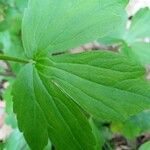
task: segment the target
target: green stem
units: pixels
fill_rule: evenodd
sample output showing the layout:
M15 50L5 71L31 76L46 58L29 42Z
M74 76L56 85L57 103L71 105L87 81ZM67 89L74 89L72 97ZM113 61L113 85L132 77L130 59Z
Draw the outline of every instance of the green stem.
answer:
M30 60L27 60L14 57L1 54L0 55L0 60L13 61L13 62L24 63L25 64L30 62Z

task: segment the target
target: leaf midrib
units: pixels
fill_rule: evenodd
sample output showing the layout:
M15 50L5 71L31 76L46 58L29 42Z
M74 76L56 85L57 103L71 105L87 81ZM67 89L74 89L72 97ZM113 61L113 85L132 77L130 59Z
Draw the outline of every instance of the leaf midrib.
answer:
M47 60L45 59L49 60L50 59L52 61L53 65L54 68L57 64L63 64L68 65L66 64L72 65L76 65L83 66L92 67L96 69L97 69L97 68L106 70L115 72L119 72L121 74L134 72L135 73L141 72L142 77L143 77L143 73L144 71L143 70L137 71L132 70L134 71L127 71L123 70L125 71L117 70L116 70L112 68L107 68L103 66L98 66L90 64L84 64L78 63L74 63L66 62L68 63L62 62L58 62L58 63L53 61L53 60L49 58L43 58L45 57L38 59L37 64L41 65L45 67L52 67L50 65L46 64L39 63L40 60ZM113 65L119 64L120 63L117 63Z

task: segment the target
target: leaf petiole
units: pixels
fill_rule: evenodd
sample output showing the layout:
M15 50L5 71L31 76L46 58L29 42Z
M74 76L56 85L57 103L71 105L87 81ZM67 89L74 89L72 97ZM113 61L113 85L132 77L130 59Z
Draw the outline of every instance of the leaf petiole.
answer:
M0 55L0 60L3 60L15 62L26 64L26 63L30 63L31 61L32 60L28 60L20 58L9 56L1 54Z

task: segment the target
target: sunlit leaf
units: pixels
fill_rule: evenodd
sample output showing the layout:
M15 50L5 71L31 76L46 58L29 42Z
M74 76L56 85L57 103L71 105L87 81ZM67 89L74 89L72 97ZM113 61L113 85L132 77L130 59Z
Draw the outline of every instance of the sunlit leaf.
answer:
M67 50L95 40L103 37L112 32L118 31L118 27L122 24L122 20L124 19L124 11L121 4L115 0L89 0L85 2L84 0L62 0L64 1L56 0L44 0L41 4L41 0L30 0L28 8L25 13L23 20L23 39L24 47L26 52L29 57L33 57L34 53L41 52L48 50L52 52L57 51Z

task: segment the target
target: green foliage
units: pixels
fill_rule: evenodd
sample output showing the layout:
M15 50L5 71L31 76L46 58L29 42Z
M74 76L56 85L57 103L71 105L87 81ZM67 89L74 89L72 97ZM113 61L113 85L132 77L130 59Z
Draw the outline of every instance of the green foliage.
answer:
M21 132L17 129L14 129L14 130L11 134L9 138L6 140L6 144L4 145L4 149L9 150L31 150L26 142L22 133L19 133ZM48 145L43 149L46 150L51 150L51 144L49 140Z
M10 136L7 140L5 145L5 149L8 150L18 150L16 149L21 150L30 150L30 149L27 144L24 138L23 139L23 134L21 134L16 128L11 134Z
M73 55L63 55L52 57L50 57L50 62L46 59L42 59L37 67L40 73L42 73L46 80L52 80L55 85L63 92L68 95L78 104L84 109L97 118L109 121L111 120L115 121L117 120L122 121L146 107L149 108L149 98L147 98L149 91L149 84L147 84L143 77L145 71L140 65L132 63L132 62L118 54L107 52L99 51L101 52L89 52ZM143 86L146 86L146 88L142 89ZM142 97L143 101L140 101ZM135 102L139 104L137 106ZM123 100L126 99L126 101Z
M4 98L6 105L5 112L7 113L7 117L5 118L5 122L13 128L16 128L17 126L17 121L14 113L13 112L13 104L11 92L12 90L12 85L14 80L10 79L6 79L8 80L10 85L9 85L5 91L4 90L3 97Z
M139 149L140 150L149 150L150 146L150 142L147 142L143 144Z
M103 44L109 45L113 44L117 44L120 45L121 49L120 47L121 54L122 53L127 56L131 59L133 59L139 62L144 65L145 64L150 64L150 60L149 56L150 52L150 42L146 42L150 39L149 25L150 27L150 9L148 8L143 8L136 13L130 21L128 21L127 17L122 17L123 19L122 24L121 22L117 35L116 33L112 33L109 35L104 36L104 37L99 39L98 41ZM131 25L127 28L126 26L127 22L131 22Z
M111 34L108 36L103 37L105 38L99 39L100 44L101 43L109 45L112 44L119 44L121 48L120 50L121 52L122 53L127 56L131 59L133 59L141 63L142 64L150 64L150 60L149 56L150 52L150 42L145 41L150 39L150 34L149 30L150 24L150 9L148 8L143 8L136 13L130 21L128 21L128 19L124 17L124 19L122 23L119 28L120 30L119 34ZM127 22L131 22L131 25L127 28L126 26Z
M129 48L128 47L125 51L125 54L127 50L128 55L131 59L135 59L143 64L149 64L150 62L150 58L148 57L150 53L150 43L146 43L145 39L148 38L150 39L150 34L149 30L150 24L150 9L148 8L144 8L137 12L131 21L131 25L127 32L126 32L124 37L125 41L127 41Z
M106 139L103 126L99 127L95 121L95 119L102 122L109 122L121 124L120 132L129 137L136 136L142 132L149 129L148 116L144 110L150 109L150 84L145 78L145 69L140 63L144 64L149 63L148 52L149 54L149 43L146 43L140 39L149 37L148 26L149 28L149 9L144 9L137 13L133 18L130 28L126 30L127 15L125 11L125 7L128 1L114 0L61 0L42 0L29 0L27 9L23 10L27 4L27 0L10 0L5 2L1 2L2 6L6 5L13 10L8 17L5 9L0 7L3 16L10 18L3 20L12 22L1 30L0 37L2 52L6 55L0 55L0 59L11 61L20 62L21 65L10 63L13 70L18 75L13 85L5 94L6 101L10 107L7 107L7 111L10 115L9 122L15 129L6 143L6 149L22 150L22 146L26 150L31 149L36 150L51 149L50 140L57 150L95 150L102 149ZM103 43L108 44L121 43L121 54L103 51L98 51L86 52L78 54L70 54L68 51L83 44L97 40ZM12 92L13 100L13 112L17 115L18 127L22 133L19 132L15 123L15 117L12 111L12 98L9 93ZM138 126L132 136L128 132L133 129L136 124L142 123L144 124ZM61 52L65 53L56 56L55 52ZM142 25L144 28L139 30Z
M43 57L38 57L35 65L31 64L24 66L15 83L13 88L14 102L14 110L17 114L19 126L24 133L25 137L32 149L41 149L47 143L48 136L58 149L81 149L94 149L94 138L91 133L91 129L85 116L79 109L76 104L80 105L84 110L93 116L100 119L112 121L123 121L130 116L150 107L149 97L149 91L150 87L144 78L144 69L136 63L128 62L128 59L118 54L107 52L91 52L87 53L83 53L74 55L66 55ZM62 135L62 140L58 135ZM77 136L79 132L81 136ZM106 73L109 76L105 76ZM36 141L38 141L38 147Z
M145 131L150 131L150 111L145 111L143 112L142 112L138 114L135 116L133 116L126 121L124 125L124 134L128 136L129 137L136 137L140 135L142 133L147 132ZM131 132L134 131L134 133Z
M18 115L19 122L19 126L24 133L25 137L32 148L33 149L41 149L47 144L48 136L50 137L51 141L55 144L58 149L82 149L90 149L88 150L94 149L94 138L92 134L91 129L86 118L79 108L65 95L60 91L58 89L52 82L47 84L48 83L43 76L40 76L38 71L31 64L27 64L22 70L15 84L13 93L14 97L14 110ZM21 99L22 102L18 103ZM26 114L23 118L23 114ZM32 131L32 136L31 134Z
M144 111L137 114L133 116L132 116L122 123L117 123L115 122L112 126L113 133L114 132L119 132L121 133L129 139L133 139L141 135L142 134L143 134L150 131L150 111L148 110L146 111Z
M22 19L24 8L27 4L27 0L11 0L3 1L1 0L0 2L0 6L2 6L2 8L0 8L0 11L3 11L3 13L0 13L0 16L3 17L3 21L0 23L0 39L2 47L0 50L7 55L20 57L23 58L24 56L22 43L21 38L21 29ZM11 63L12 70L15 72L18 72L21 66L20 64ZM1 28L5 27L2 30Z
M133 42L131 46L124 45L121 50L123 54L124 54L130 58L131 59L133 59L139 62L144 65L145 64L150 64L150 57L149 59L150 53L150 43L142 42L135 42L134 44Z
M29 6L26 10L23 20L23 40L25 51L28 57L32 58L37 53L41 53L47 51L47 50L51 52L58 51L67 50L95 40L106 35L110 34L111 32L118 31L118 28L115 27L119 26L122 22L122 15L124 15L124 11L120 4L115 0L89 0L85 2L84 0L65 0L61 1L57 0L45 0L42 4L40 0L33 0L29 2Z
M131 25L129 29L127 34L126 39L129 43L132 43L144 38L150 37L150 31L148 30L150 25L150 19L149 21L150 16L150 12L149 8L144 8L140 10L134 15L131 21Z

